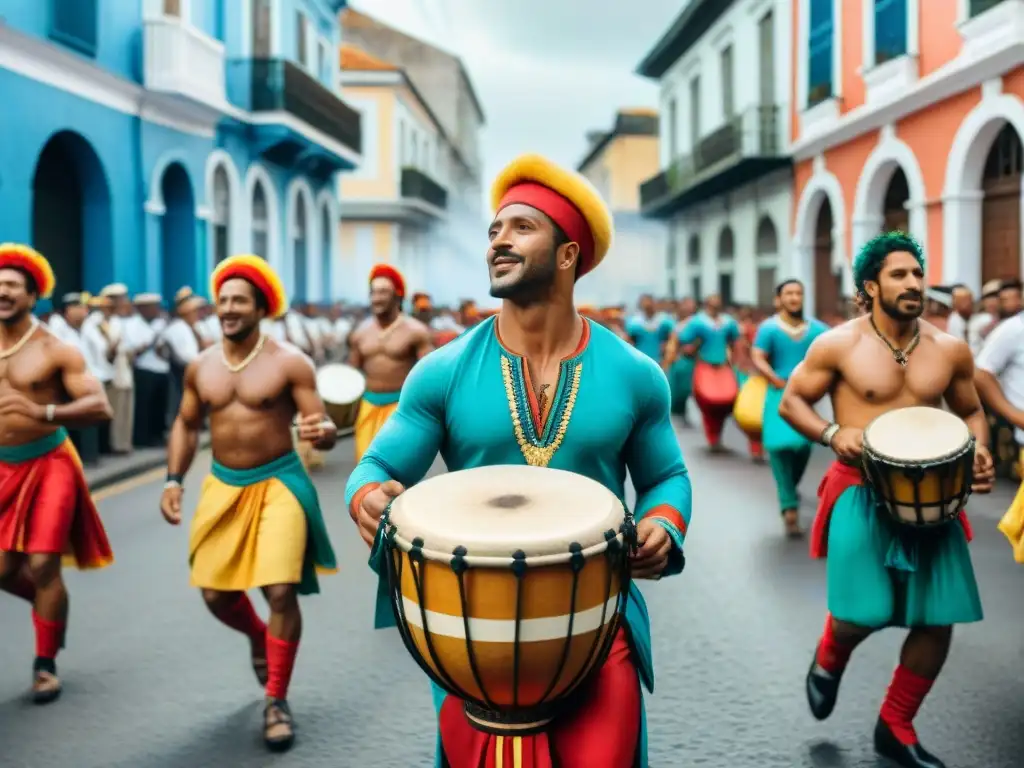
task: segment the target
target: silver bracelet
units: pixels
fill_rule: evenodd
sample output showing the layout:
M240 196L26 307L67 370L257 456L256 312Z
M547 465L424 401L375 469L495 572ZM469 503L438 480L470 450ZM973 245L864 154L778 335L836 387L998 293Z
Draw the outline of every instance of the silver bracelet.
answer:
M830 447L833 439L840 429L840 425L834 422L828 425L822 432L819 442L826 447Z
M53 422L55 417L57 405L53 404L48 404L45 409L45 418L47 422Z

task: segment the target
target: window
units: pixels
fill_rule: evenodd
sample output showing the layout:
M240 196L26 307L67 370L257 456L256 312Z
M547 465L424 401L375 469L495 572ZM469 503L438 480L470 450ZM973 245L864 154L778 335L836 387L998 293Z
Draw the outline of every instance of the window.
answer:
M976 16L988 10L1001 3L1003 0L969 0L969 13L970 17Z
M163 8L165 16L181 17L181 8L182 0L163 0Z
M721 59L720 63L721 67L721 84L723 103L723 114L726 120L731 119L735 114L733 81L734 83L733 58L733 50L731 45L726 47L722 50L720 55Z
M810 9L808 51L808 106L812 106L833 96L833 49L834 41L833 0L809 0Z
M757 266L757 285L758 307L766 311L772 309L774 305L775 295L775 288L777 283L776 274L776 267L772 266Z
M733 275L730 273L723 273L719 275L719 294L721 298L723 306L729 307L733 305Z
M907 53L908 0L874 0L874 64L879 64Z
M690 266L699 266L701 262L700 245L700 241L699 236L695 235L690 238L688 243L687 254L687 264Z
M270 56L272 51L271 38L271 0L252 0L252 57L257 58L266 58Z
M305 199L300 193L295 200L294 217L294 235L293 246L295 277L294 297L300 301L304 301L306 297L307 281L307 216Z
M228 176L223 166L218 166L214 173L213 186L214 196L213 215L214 263L218 264L227 258L230 252L229 232L230 220L230 190Z
M674 97L668 103L667 144L669 151L668 159L670 165L678 156L677 138L678 134L677 115L677 102Z
M691 297L699 302L702 300L701 287L701 280L699 276L695 276L691 278Z
M690 113L691 145L695 149L701 137L700 100L701 95L700 82L700 77L696 76L690 82Z
M318 47L318 67L317 71L320 78L330 81L331 75L329 67L329 62L328 47L326 41L320 40Z
M734 236L731 228L727 226L720 232L718 253L719 261L733 263L735 249L734 240Z
M399 141L398 145L399 153L399 167L401 168L406 167L406 159L407 155L406 148L406 127L404 121L399 120Z
M301 12L296 12L296 60L304 66L308 66L307 33L308 21L305 15Z
M774 30L774 19L773 12L768 12L759 23L759 62L760 88L759 92L761 105L775 105Z
M253 253L264 259L268 259L268 219L266 194L262 182L257 181L253 191L251 224L252 242Z

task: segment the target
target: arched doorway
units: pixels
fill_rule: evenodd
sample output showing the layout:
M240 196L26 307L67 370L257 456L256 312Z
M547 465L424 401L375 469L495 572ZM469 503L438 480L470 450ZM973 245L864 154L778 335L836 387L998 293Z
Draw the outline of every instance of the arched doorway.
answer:
M997 135L987 156L982 179L982 189L984 196L982 206L982 260L982 283L995 279L1019 279L1021 275L1021 205L1022 159L1024 155L1021 139L1012 125L1006 124Z
M333 298L331 266L332 262L332 220L329 206L324 204L321 209L321 224L320 228L321 240L321 282L322 286L321 295L322 302L330 302Z
M213 243L213 260L215 265L225 260L230 254L232 245L230 241L231 201L230 184L229 177L223 165L219 165L214 172L213 183L213 208L212 213Z
M702 271L700 240L699 235L693 234L688 241L687 254L687 262L690 285L690 294L693 299L698 302L702 302L701 269Z
M718 262L719 280L718 291L724 306L731 306L733 298L733 277L735 249L734 236L732 230L729 226L725 226L720 232L718 246Z
M269 233L269 222L266 192L262 181L256 180L253 189L253 194L251 206L251 237L253 254L259 256L268 261Z
M909 187L907 177L902 168L897 166L894 170L887 186L883 204L883 227L886 232L897 231L910 232L908 204L910 197Z
M819 209L815 225L814 256L815 311L818 317L827 322L842 316L841 303L841 276L837 275L833 267L833 231L834 225L832 209L829 199L824 196Z
M162 277L165 295L172 295L183 286L189 286L201 291L203 287L195 284L196 274L196 245L195 202L191 182L185 169L180 163L174 162L165 169L161 182L161 192L165 209L161 225Z
M768 216L764 216L759 222L756 234L757 302L759 309L769 310L774 306L775 288L778 282L777 270L778 262L778 238L776 229L774 224Z
M45 145L37 161L32 184L32 245L50 261L56 277L55 298L66 292L79 291L113 277L113 255L110 192L102 165L91 145L78 133L64 131L54 135Z
M295 199L293 229L294 286L293 293L297 301L302 302L306 300L307 290L307 273L308 241L306 200L300 192Z

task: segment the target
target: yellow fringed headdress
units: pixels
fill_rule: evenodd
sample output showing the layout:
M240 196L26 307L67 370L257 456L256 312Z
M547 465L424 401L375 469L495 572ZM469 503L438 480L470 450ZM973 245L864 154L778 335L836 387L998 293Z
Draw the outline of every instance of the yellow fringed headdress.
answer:
M284 316L288 309L288 299L280 278L264 259L256 255L244 254L227 258L216 267L211 277L211 293L216 301L223 283L229 279L240 278L252 283L265 297L268 307L268 317L276 319Z
M580 251L577 279L593 269L604 259L611 245L613 234L613 221L609 209L593 185L580 174L565 169L538 155L528 154L515 159L498 176L492 185L491 200L495 213L512 204L525 204L542 212L558 225L570 240L578 244Z
M56 279L48 260L31 247L13 243L0 244L0 268L15 268L24 270L31 276L37 287L39 298L44 299L50 299L56 284Z

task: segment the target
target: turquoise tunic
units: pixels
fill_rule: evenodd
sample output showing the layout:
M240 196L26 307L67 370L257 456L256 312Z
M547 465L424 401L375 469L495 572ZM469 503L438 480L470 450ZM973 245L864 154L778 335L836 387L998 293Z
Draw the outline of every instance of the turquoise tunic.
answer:
M673 332L674 324L672 318L664 314L658 314L647 320L641 315L632 316L626 323L626 333L632 340L636 348L655 361L660 363L663 357L662 348Z
M740 329L738 324L731 316L721 315L716 321L702 311L693 316L683 327L678 336L680 344L689 346L700 341L700 347L696 357L700 360L715 365L725 365L728 361L728 354L731 344L740 337Z
M423 478L439 452L451 472L481 466L526 463L513 432L511 409L515 408L529 440L541 446L551 445L567 408L573 408L562 444L547 466L587 476L603 484L624 502L627 470L638 495L634 513L638 520L659 507L670 506L683 520L682 528L659 516L656 521L669 532L674 544L665 576L682 571L682 546L691 511L691 482L670 420L670 391L662 370L650 359L597 323L588 323L590 339L580 352L564 361L547 426L538 433L530 417L522 359L506 350L498 340L494 317L421 360L406 379L399 406L348 479L346 506L365 485L395 479L408 488ZM627 601L626 616L634 658L642 684L653 693L654 675L649 621L646 604L635 583ZM395 626L384 577L377 592L376 627ZM646 720L641 712L640 767L647 768ZM372 569L381 573L380 532L369 557ZM503 360L516 398L512 405L507 396ZM439 707L444 694L434 689L435 706ZM575 398L570 397L578 374Z
M765 354L771 366L780 378L787 380L797 366L804 358L813 341L828 330L828 326L816 319L810 319L806 330L800 338L795 339L781 326L782 322L776 315L764 321L758 329L753 346ZM768 385L763 413L763 443L766 451L795 450L809 447L809 441L793 429L779 414L779 405L783 390Z

